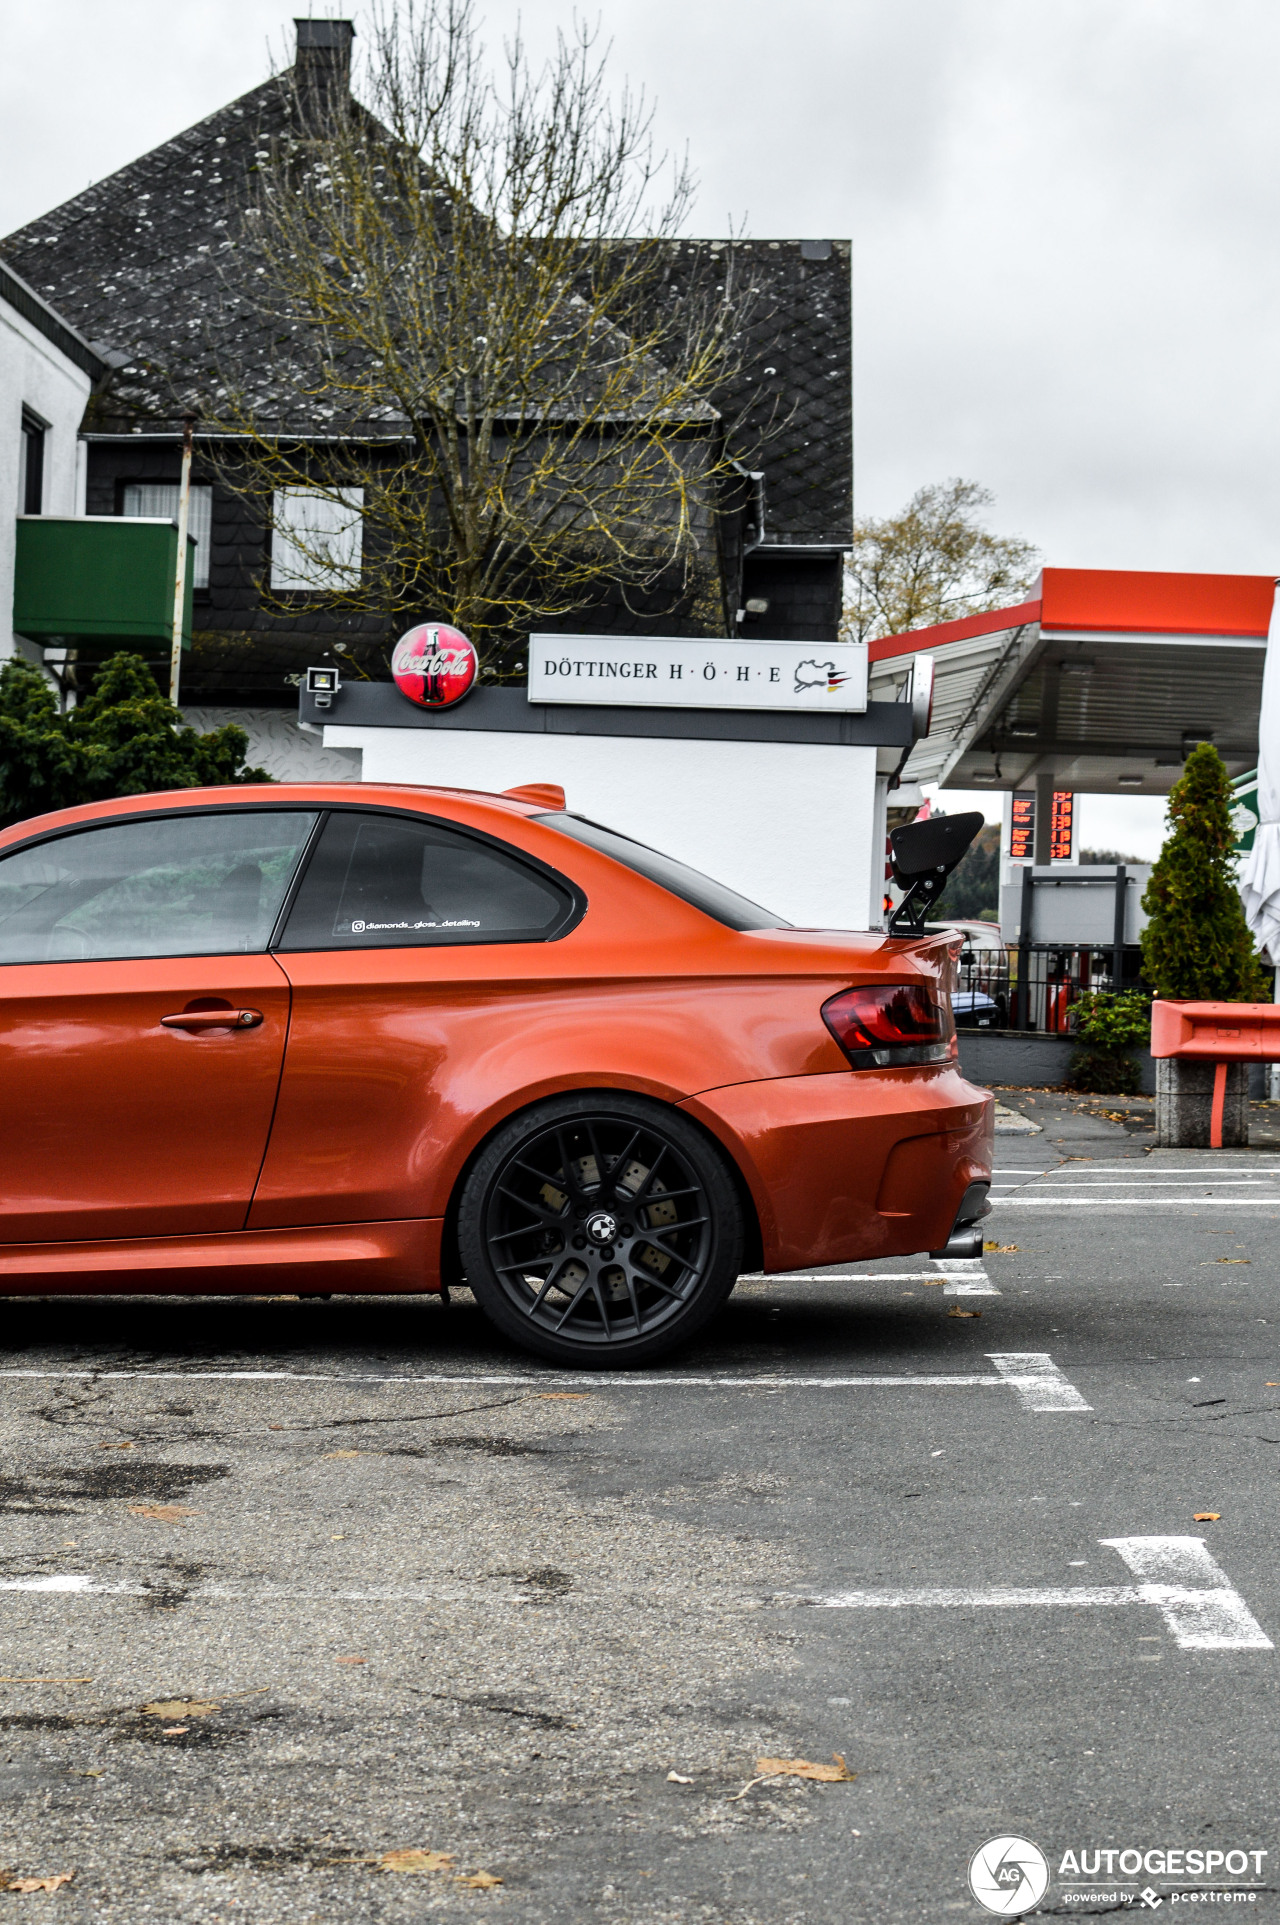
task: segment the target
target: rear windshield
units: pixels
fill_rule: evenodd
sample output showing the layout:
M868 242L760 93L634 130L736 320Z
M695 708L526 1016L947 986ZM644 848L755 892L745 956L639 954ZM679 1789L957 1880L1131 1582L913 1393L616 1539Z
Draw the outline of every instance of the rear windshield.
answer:
M537 820L623 864L726 926L738 931L791 927L784 919L677 860L580 816L564 813L538 815Z

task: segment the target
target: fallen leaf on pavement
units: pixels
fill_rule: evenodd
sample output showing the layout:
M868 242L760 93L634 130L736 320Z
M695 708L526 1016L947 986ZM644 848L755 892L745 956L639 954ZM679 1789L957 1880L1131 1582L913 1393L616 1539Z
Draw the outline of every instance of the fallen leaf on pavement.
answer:
M852 1782L857 1775L848 1771L845 1759L842 1754L833 1754L834 1764L826 1765L802 1759L778 1759L756 1758L756 1775L737 1793L730 1796L729 1802L739 1801L756 1785L772 1777L784 1776L824 1782Z
M458 1877L455 1882L460 1885L474 1889L489 1889L502 1885L503 1879L483 1870L471 1875Z
M129 1510L132 1514L154 1521L178 1521L201 1514L198 1510L178 1505L129 1505Z
M15 1877L6 1881L2 1889L19 1893L52 1892L73 1879L75 1875L75 1870L45 1877Z
M204 1717L221 1708L220 1701L172 1699L152 1701L142 1706L141 1710L145 1715L170 1719Z
M1220 1264L1250 1264L1251 1260L1246 1258L1228 1257L1221 1257L1213 1261Z
M947 1314L954 1318L981 1318L982 1312L978 1310L962 1308L957 1306L950 1309Z
M136 1445L132 1442L104 1442L99 1444L98 1448L104 1450L111 1449L126 1450L136 1448Z
M353 1449L341 1449L328 1452L323 1454L325 1458L355 1458L362 1454L359 1450Z
M759 1776L790 1776L822 1782L851 1782L856 1775L848 1771L845 1759L841 1754L833 1754L834 1764L823 1764L801 1759L780 1759L756 1758L756 1771Z
M674 1770L670 1770L667 1775L667 1781L674 1783L687 1785L693 1783L692 1777L680 1774Z
M365 1657L361 1656L349 1655L349 1656L337 1656L334 1661L339 1664L354 1666L364 1665L367 1661Z
M1002 1244L996 1241L988 1240L983 1243L984 1253L1010 1254L1018 1252L1021 1247L1014 1244Z
M419 1874L450 1871L455 1862L456 1854L420 1849L400 1849L386 1853L377 1860L379 1868L387 1872Z
M1221 1513L1202 1512L1193 1514L1193 1521L1199 1522L1216 1521L1220 1521Z

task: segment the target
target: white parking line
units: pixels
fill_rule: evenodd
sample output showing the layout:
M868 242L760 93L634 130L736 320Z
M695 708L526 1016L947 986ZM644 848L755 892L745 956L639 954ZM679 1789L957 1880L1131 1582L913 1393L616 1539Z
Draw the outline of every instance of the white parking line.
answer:
M1098 1541L1116 1550L1140 1581L1136 1585L1098 1586L875 1589L809 1597L797 1601L831 1609L976 1608L1093 1608L1140 1604L1157 1607L1178 1646L1190 1650L1272 1650L1273 1644L1198 1537L1129 1537Z
M918 1282L937 1285L940 1273L944 1279L943 1296L968 1295L1000 1296L1002 1292L991 1282L980 1259L970 1259L935 1259L936 1270L928 1272L899 1272L844 1271L837 1275L829 1271L814 1273L750 1273L739 1280L747 1282Z
M1015 1391L1027 1410L1038 1412L1087 1410L1091 1408L1079 1392L1047 1353L988 1353L991 1362Z
M938 1283L937 1271L921 1272L879 1272L846 1270L837 1273L833 1270L812 1273L785 1272L779 1273L745 1273L738 1280L742 1282L787 1282L794 1281L817 1282L903 1282L908 1281Z
M745 1389L976 1388L1013 1388L1028 1411L1091 1409L1047 1353L1003 1353L990 1357L996 1373L914 1373L814 1376L743 1373L731 1376L705 1373L676 1376L647 1372L625 1373L431 1373L409 1374L236 1370L149 1371L145 1370L0 1370L0 1381L295 1383L349 1385L402 1385L420 1389L434 1386L458 1389L513 1388L532 1390L562 1388L650 1390L681 1388Z
M1100 1197L1081 1195L1028 1195L992 1197L992 1208L1019 1207L1083 1207L1099 1210L1129 1209L1135 1207L1275 1207L1280 1204L1280 1197L1223 1198L1209 1195L1198 1197L1172 1197L1162 1194L1155 1196Z
M946 1277L943 1294L949 1296L969 1295L1000 1296L1001 1292L991 1281L980 1259L952 1259L940 1258L934 1260L938 1271Z

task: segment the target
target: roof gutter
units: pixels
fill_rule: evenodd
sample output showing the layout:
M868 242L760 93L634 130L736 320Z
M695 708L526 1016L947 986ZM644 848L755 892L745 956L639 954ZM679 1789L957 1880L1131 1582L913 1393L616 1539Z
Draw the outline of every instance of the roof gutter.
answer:
M66 322L9 267L0 262L0 297L51 342L69 360L96 383L108 372L108 364L83 336Z

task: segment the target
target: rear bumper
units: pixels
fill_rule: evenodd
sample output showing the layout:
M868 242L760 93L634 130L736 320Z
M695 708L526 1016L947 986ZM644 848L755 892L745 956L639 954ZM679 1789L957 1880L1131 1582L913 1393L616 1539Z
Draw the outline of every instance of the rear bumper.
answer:
M946 1244L968 1187L991 1178L994 1102L988 1092L966 1082L956 1067L822 1074L739 1085L704 1092L679 1106L713 1132L735 1160L752 1193L760 1223L766 1272L928 1251Z

